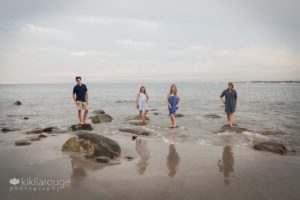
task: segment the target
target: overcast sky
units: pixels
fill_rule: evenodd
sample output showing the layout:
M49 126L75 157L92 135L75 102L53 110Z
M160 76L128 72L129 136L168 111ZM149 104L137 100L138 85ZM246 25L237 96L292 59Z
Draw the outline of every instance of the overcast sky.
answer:
M204 0L154 0L148 1L134 0L25 0L0 0L0 83L62 83L73 82L76 75L81 75L86 82L137 82L218 81L281 80L300 80L300 0Z

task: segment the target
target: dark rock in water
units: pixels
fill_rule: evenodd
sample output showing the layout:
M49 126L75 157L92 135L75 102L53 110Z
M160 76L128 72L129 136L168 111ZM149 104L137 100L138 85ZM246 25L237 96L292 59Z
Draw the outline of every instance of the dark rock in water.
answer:
M139 120L131 120L130 119L129 124L137 126L143 126L148 124L148 123L147 119L146 122L143 122Z
M184 117L184 115L182 114L175 114L175 117Z
M43 132L42 129L33 129L35 130L27 131L26 134L39 134Z
M124 132L130 133L133 134L140 135L149 136L151 133L148 131L140 129L126 128L120 128L119 131Z
M13 103L15 104L13 105L22 105L21 101L17 101Z
M140 119L139 115L130 115L132 116L128 116L126 120L129 121L136 120L140 120ZM145 119L147 121L151 120L150 119L150 118L146 116Z
M37 137L42 138L46 138L47 136L43 134L41 134Z
M102 156L106 157L111 158L111 159L120 157L121 151L119 144L115 141L104 136L91 133L87 133L81 132L77 134L78 135L72 137L65 142L62 148L62 151L67 151L74 152L85 153L88 158L97 158Z
M41 131L43 132L52 133L50 132L56 131L59 129L56 127L48 127L46 128L45 128Z
M230 127L230 126L226 124L227 125L223 125L220 130L219 132L223 133L224 132L228 131L228 132L243 133L244 131L248 131L247 130L246 128L242 128L236 125L235 125L232 127Z
M259 150L272 152L280 154L284 154L288 153L288 149L282 144L277 142L269 141L265 142L263 142L255 144L253 146L254 149Z
M221 118L219 115L215 114L208 114L204 115L205 117L214 119L217 118Z
M27 117L22 118L25 120L26 120L30 119Z
M127 102L127 100L117 100L116 103L123 103Z
M1 131L4 133L11 132L19 130L17 129L3 128L2 128Z
M92 113L97 115L98 114L105 114L105 111L103 109L99 109L92 112Z
M98 114L92 117L92 122L94 123L98 123L111 122L113 119L110 115L106 114Z
M15 141L15 146L24 146L29 145L32 143L27 140L23 139L24 140L19 140Z
M133 160L135 158L132 156L127 156L123 157L125 158L129 161Z
M132 141L136 140L137 138L137 136L133 135L132 137Z
M28 139L31 141L39 141L41 139L38 137L32 137Z
M69 128L73 131L88 130L89 131L93 130L92 126L90 125L92 124L75 124L73 125Z
M154 115L159 115L159 113L157 112L153 112Z

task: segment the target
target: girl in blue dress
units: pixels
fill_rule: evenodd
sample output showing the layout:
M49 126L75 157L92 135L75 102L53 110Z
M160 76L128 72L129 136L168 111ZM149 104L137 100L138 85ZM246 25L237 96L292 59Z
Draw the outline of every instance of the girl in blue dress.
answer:
M228 84L228 88L224 90L220 96L221 101L224 103L225 107L225 112L227 115L227 124L231 127L233 127L233 115L235 111L237 103L237 93L235 89L234 91L234 86L232 82L229 82ZM224 99L225 96L225 101Z
M167 95L167 101L169 112L169 113L171 120L172 125L171 128L176 128L176 122L175 115L178 108L181 102L181 97L178 92L175 84L172 84L169 93Z
M137 95L136 104L136 106L139 111L139 118L141 121L141 122L145 123L146 116L148 111L147 100L148 102L149 97L146 91L146 89L143 85L142 87L141 85L140 90Z

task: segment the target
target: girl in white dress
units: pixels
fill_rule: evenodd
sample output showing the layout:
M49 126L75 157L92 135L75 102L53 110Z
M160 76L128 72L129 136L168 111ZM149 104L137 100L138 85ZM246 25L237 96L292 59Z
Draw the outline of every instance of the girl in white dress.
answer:
M141 121L141 122L145 123L146 119L146 117L148 110L147 102L149 98L148 93L147 95L146 89L143 85L142 87L141 85L140 90L137 95L136 104L136 106L139 111L139 118Z

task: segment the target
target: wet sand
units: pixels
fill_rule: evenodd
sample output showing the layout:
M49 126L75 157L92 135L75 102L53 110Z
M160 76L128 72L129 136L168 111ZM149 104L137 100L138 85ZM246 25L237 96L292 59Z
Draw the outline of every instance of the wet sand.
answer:
M175 199L245 199L254 200L267 199L278 200L287 199L291 200L299 198L300 194L299 186L300 180L300 157L291 155L280 156L272 153L256 151L246 146L231 146L201 145L190 143L168 144L161 141L152 141L145 138L133 142L130 136L113 134L106 136L115 140L120 144L122 151L121 164L106 166L84 159L76 155L62 152L60 147L72 134L64 134L53 136L34 142L28 146L14 146L14 140L26 137L19 133L7 133L1 137L0 149L1 161L0 167L1 173L1 199L99 199L103 200L110 199L156 200ZM14 177L36 177L48 179L68 179L72 182L70 187L57 191L10 191L11 186L8 181ZM125 156L133 156L134 160L127 160Z

